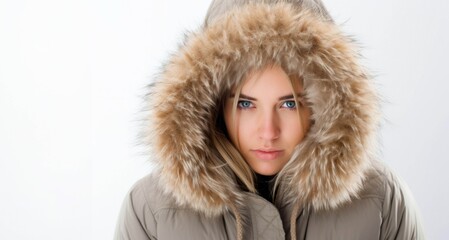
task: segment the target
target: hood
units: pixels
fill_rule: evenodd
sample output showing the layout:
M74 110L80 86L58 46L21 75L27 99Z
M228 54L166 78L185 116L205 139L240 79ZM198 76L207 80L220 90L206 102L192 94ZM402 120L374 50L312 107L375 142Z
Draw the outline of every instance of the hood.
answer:
M305 137L298 147L293 159L286 166L285 176L281 181L281 189L286 193L284 202L300 202L315 209L335 208L357 196L373 156L378 118L378 100L370 78L358 62L359 56L352 40L341 33L336 25L309 12L285 3L273 4L250 4L231 11L197 31L190 34L176 52L171 56L152 86L148 99L150 104L149 129L145 134L152 149L154 163L163 189L181 204L209 215L216 215L233 206L244 206L244 197L235 179L228 177L227 168L220 167L214 156L210 135L212 111L217 107L217 99L224 87L234 85L248 70L260 68L268 64L280 65L288 74L297 74L303 78L306 98L311 106L313 123Z

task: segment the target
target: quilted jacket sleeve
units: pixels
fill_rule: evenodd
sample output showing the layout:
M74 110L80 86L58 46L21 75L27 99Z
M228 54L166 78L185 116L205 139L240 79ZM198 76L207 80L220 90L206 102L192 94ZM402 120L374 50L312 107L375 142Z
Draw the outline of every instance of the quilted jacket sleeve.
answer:
M396 176L392 173L387 171L385 186L385 196L383 206L381 234L380 239L389 240L418 240L425 239L423 230L420 221L418 212L412 196L409 191L407 186Z
M152 240L156 239L155 235L156 227L154 216L146 200L145 187L141 182L137 182L132 188L125 198L120 212L116 227L114 240Z

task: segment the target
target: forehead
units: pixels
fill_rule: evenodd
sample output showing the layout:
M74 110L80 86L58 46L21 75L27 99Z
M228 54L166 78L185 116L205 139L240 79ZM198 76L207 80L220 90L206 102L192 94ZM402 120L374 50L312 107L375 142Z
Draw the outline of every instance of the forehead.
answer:
M291 79L285 71L281 67L277 66L272 66L259 70L253 71L245 78L241 87L241 93L248 95L259 95L261 96L275 94L283 94L292 93L293 89L296 92L301 92L302 88L299 79Z

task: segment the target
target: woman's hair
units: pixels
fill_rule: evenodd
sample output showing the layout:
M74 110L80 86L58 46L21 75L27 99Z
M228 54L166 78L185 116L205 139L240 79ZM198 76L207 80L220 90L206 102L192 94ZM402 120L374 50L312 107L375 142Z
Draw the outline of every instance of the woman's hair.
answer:
M245 81L250 75L264 70L273 66L267 65L260 69L253 69L241 76L237 86L229 86L228 89L222 89L221 94L218 98L217 105L213 114L213 120L211 132L212 143L215 151L216 157L221 160L226 167L229 167L232 173L228 172L227 174L235 176L237 181L244 189L254 193L256 192L254 181L255 176L254 172L242 156L237 148L230 140L224 120L224 106L227 99L234 93L232 119L234 119L236 109L241 90ZM259 3L272 4L282 2L290 3L299 8L305 8L322 17L326 21L332 21L332 19L323 5L320 0L257 0L213 0L207 13L204 25L205 28L216 19L227 12L236 7L251 3ZM303 84L303 80L301 76L291 75L288 72L291 86L293 91L295 84ZM301 116L298 111L299 121L304 121ZM278 179L284 170L275 177ZM277 180L275 186L279 185ZM296 95L294 95L297 103ZM292 157L296 154L294 153Z
M249 75L247 73L239 82L237 86L232 86L228 89L223 89L221 96L218 97L218 101L216 111L214 114L215 118L214 128L212 132L212 141L219 154L219 158L223 160L231 169L233 173L237 176L237 180L242 187L251 192L255 193L256 191L254 183L254 173L250 166L247 163L236 147L231 143L224 119L224 110L225 104L230 95L234 94L232 117L234 119L236 109L241 90L245 81Z
M253 3L259 3L272 4L284 2L285 3L289 3L296 7L301 8L307 9L326 20L334 21L323 4L320 0L213 0L209 7L204 23L205 28L218 17L228 12L233 8L240 7L246 4Z

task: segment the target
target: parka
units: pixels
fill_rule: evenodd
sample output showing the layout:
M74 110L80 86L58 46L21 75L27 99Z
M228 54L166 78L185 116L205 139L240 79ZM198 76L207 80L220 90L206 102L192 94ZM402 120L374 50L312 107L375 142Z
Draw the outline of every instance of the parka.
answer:
M126 196L118 220L114 239L128 240L203 239L311 239L315 240L334 239L377 239L425 239L415 205L406 185L377 157L377 131L379 127L379 99L371 77L360 64L358 51L352 39L344 35L336 24L309 11L287 3L254 3L238 7L189 35L177 51L172 55L155 81L148 96L150 116L145 134L152 150L153 172L136 183ZM288 193L278 201L271 203L258 195L244 190L235 178L227 178L229 170L219 157L211 142L213 109L217 108L218 97L226 87L235 85L249 71L270 64L280 65L288 74L296 74L302 77L306 99L312 111L311 119L313 123L294 156L287 164L285 178L280 181L280 187Z

